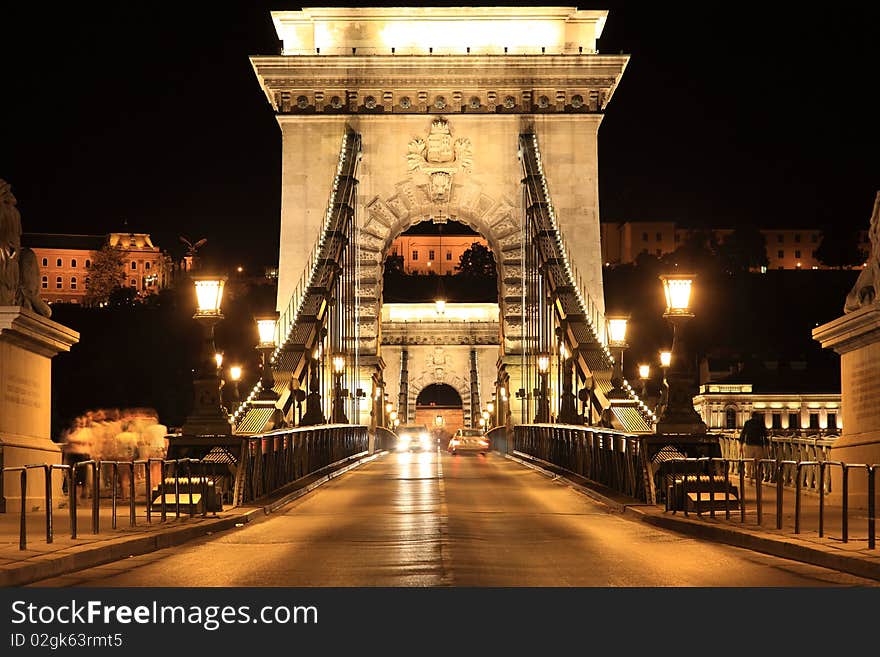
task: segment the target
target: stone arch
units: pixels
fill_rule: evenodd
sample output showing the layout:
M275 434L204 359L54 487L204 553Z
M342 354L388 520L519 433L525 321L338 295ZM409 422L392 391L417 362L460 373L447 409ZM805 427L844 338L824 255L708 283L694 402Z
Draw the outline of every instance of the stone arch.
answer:
M442 376L438 376L436 370L433 371L426 369L414 377L410 377L408 385L408 400L407 407L409 416L406 421L410 422L415 418L416 401L423 388L433 384L445 384L450 386L458 393L462 400L462 409L464 413L465 421L470 417L471 404L470 385L468 380L454 373L444 372Z
M453 185L449 201L439 204L431 201L425 185L417 185L412 179L404 179L393 186L396 193L386 198L376 196L365 204L359 223L357 240L360 289L358 304L360 350L366 354L377 354L379 341L379 319L382 300L382 280L385 260L392 242L403 232L414 225L440 215L467 225L484 237L495 255L498 278L498 295L501 317L504 353L517 353L521 350L522 238L522 212L519 202L506 198L494 198L485 193L482 186L468 179L463 183Z

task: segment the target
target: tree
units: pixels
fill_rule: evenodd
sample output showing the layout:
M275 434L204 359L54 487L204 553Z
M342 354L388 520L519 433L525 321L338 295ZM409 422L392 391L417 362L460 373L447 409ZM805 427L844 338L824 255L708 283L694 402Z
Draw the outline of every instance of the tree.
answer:
M83 303L88 306L96 306L107 302L114 291L123 285L125 278L124 266L122 252L108 245L104 245L95 255L89 274L88 288Z
M750 270L765 267L769 264L766 251L766 238L756 227L749 225L741 225L736 227L732 233L725 238L719 248L719 252L724 267L729 273L746 272Z
M816 259L823 265L840 269L860 265L865 261L866 255L858 248L858 231L838 224L830 224L823 229L821 242L815 252Z
M404 259L402 255L389 255L386 259L384 272L386 275L391 274L401 275L404 274Z
M677 268L681 270L687 269L699 275L709 275L718 270L718 257L720 248L714 231L706 229L696 229L689 231L683 242L673 253L663 256L662 263L667 268Z
M469 248L464 251L460 257L459 263L456 268L459 276L466 278L485 278L495 280L497 277L495 261L491 251L485 245L475 242Z

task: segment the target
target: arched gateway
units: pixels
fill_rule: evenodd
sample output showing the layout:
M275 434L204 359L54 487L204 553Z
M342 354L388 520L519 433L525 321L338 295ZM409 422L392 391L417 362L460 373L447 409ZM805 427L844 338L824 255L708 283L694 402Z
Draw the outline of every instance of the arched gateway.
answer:
M599 54L596 47L607 13L564 7L475 8L338 8L272 12L283 54L252 57L254 69L282 130L282 204L278 299L280 344L274 355L275 392L259 391L236 415L239 432L258 431L279 407L292 421L296 387L323 392L323 399L335 394L328 358L341 353L346 360L341 379L349 421L387 422L386 403L410 414L420 387L445 382L460 391L470 421L493 396L496 400L495 422L576 421L583 408L572 395L589 386L595 413L609 406L611 356L606 346L598 206L597 130L629 57ZM421 319L421 332L410 322L392 320L382 305L382 267L392 240L418 221L462 221L481 234L497 256L499 303L490 326L457 324L448 315ZM643 423L650 416L632 399L614 401L623 424ZM329 412L315 406L310 418L321 418Z

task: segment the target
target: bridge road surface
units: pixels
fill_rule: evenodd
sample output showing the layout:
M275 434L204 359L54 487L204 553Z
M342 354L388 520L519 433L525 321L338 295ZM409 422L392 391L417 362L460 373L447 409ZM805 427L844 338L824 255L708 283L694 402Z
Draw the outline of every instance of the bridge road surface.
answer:
M874 581L728 546L695 540L606 513L588 498L544 476L500 456L454 456L437 452L421 454L389 454L332 480L265 520L186 544L41 582L41 586L648 586L822 586L877 585Z

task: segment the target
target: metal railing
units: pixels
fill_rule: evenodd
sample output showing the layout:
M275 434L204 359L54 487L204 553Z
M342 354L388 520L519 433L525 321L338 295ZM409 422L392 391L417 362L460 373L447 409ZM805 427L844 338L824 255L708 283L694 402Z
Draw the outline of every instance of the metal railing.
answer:
M876 473L880 468L880 464L857 464L826 460L820 461L801 461L774 459L734 459L719 457L669 459L660 464L660 473L665 485L665 510L673 512L682 511L685 516L689 515L689 497L693 496L693 507L698 517L702 517L708 508L710 518L716 518L716 494L724 492L723 512L727 520L731 519L732 502L742 524L746 523L747 506L744 493L747 479L755 485L755 510L756 526L762 526L764 518L764 482L775 484L775 528L783 531L784 525L787 472L794 472L794 534L801 534L804 502L802 493L806 487L806 471L813 470L818 494L818 536L824 538L826 523L826 481L830 480L829 472L835 467L841 470L841 538L843 542L849 542L850 494L850 472L864 471L867 478L866 496L868 548L873 550L876 545ZM735 499L731 494L731 477L735 475L738 479L738 490ZM746 465L753 467L753 476L746 477ZM703 494L707 496L704 505Z
M129 471L128 509L129 527L137 526L136 506L137 502L136 468L142 465L144 472L144 483L143 490L146 501L146 522L153 523L151 464L159 464L162 482L160 519L162 523L167 520L168 514L165 486L173 484L175 496L174 515L177 520L186 513L190 519L195 516L198 504L194 502L195 486L199 487L201 511L201 517L207 517L208 472L215 463L190 458L174 459L149 458L144 460L116 461L86 460L71 465L53 464L36 464L2 468L3 486L7 472L19 472L21 485L19 548L23 550L27 549L27 503L28 471L36 469L43 470L46 537L46 544L53 544L55 531L54 520L55 502L52 487L52 474L57 470L66 474L70 537L75 540L78 536L78 493L81 489L77 477L80 470L91 472L91 534L99 534L101 527L100 516L101 506L102 478L107 467L111 469L110 491L111 529L117 528L120 467ZM186 510L181 514L181 490L187 493ZM164 478L171 468L171 479ZM193 476L195 472L200 473L198 477Z
M788 465L792 462L824 462L830 460L830 454L837 437L819 434L798 435L770 435L766 456L769 460L783 462L783 486L794 487L798 484L795 467ZM718 433L722 457L735 462L742 458L741 443L736 435L731 433ZM817 491L819 483L816 469L807 469L798 483L808 490ZM824 480L824 493L831 493L831 482L829 478ZM769 473L765 471L765 476L769 478ZM764 479L765 483L772 480Z
M369 449L367 426L343 425L319 425L281 430L260 435L242 437L243 444L236 483L235 499L241 503L253 501L270 494L292 482L331 466L338 462L366 453Z
M645 501L646 495L642 448L639 436L618 431L592 427L552 424L536 424L532 425L518 425L514 427L513 450L551 464L567 471L594 481L623 494Z
M397 434L387 427L377 426L375 429L375 446L376 450L388 450L390 451L396 449L398 440Z

